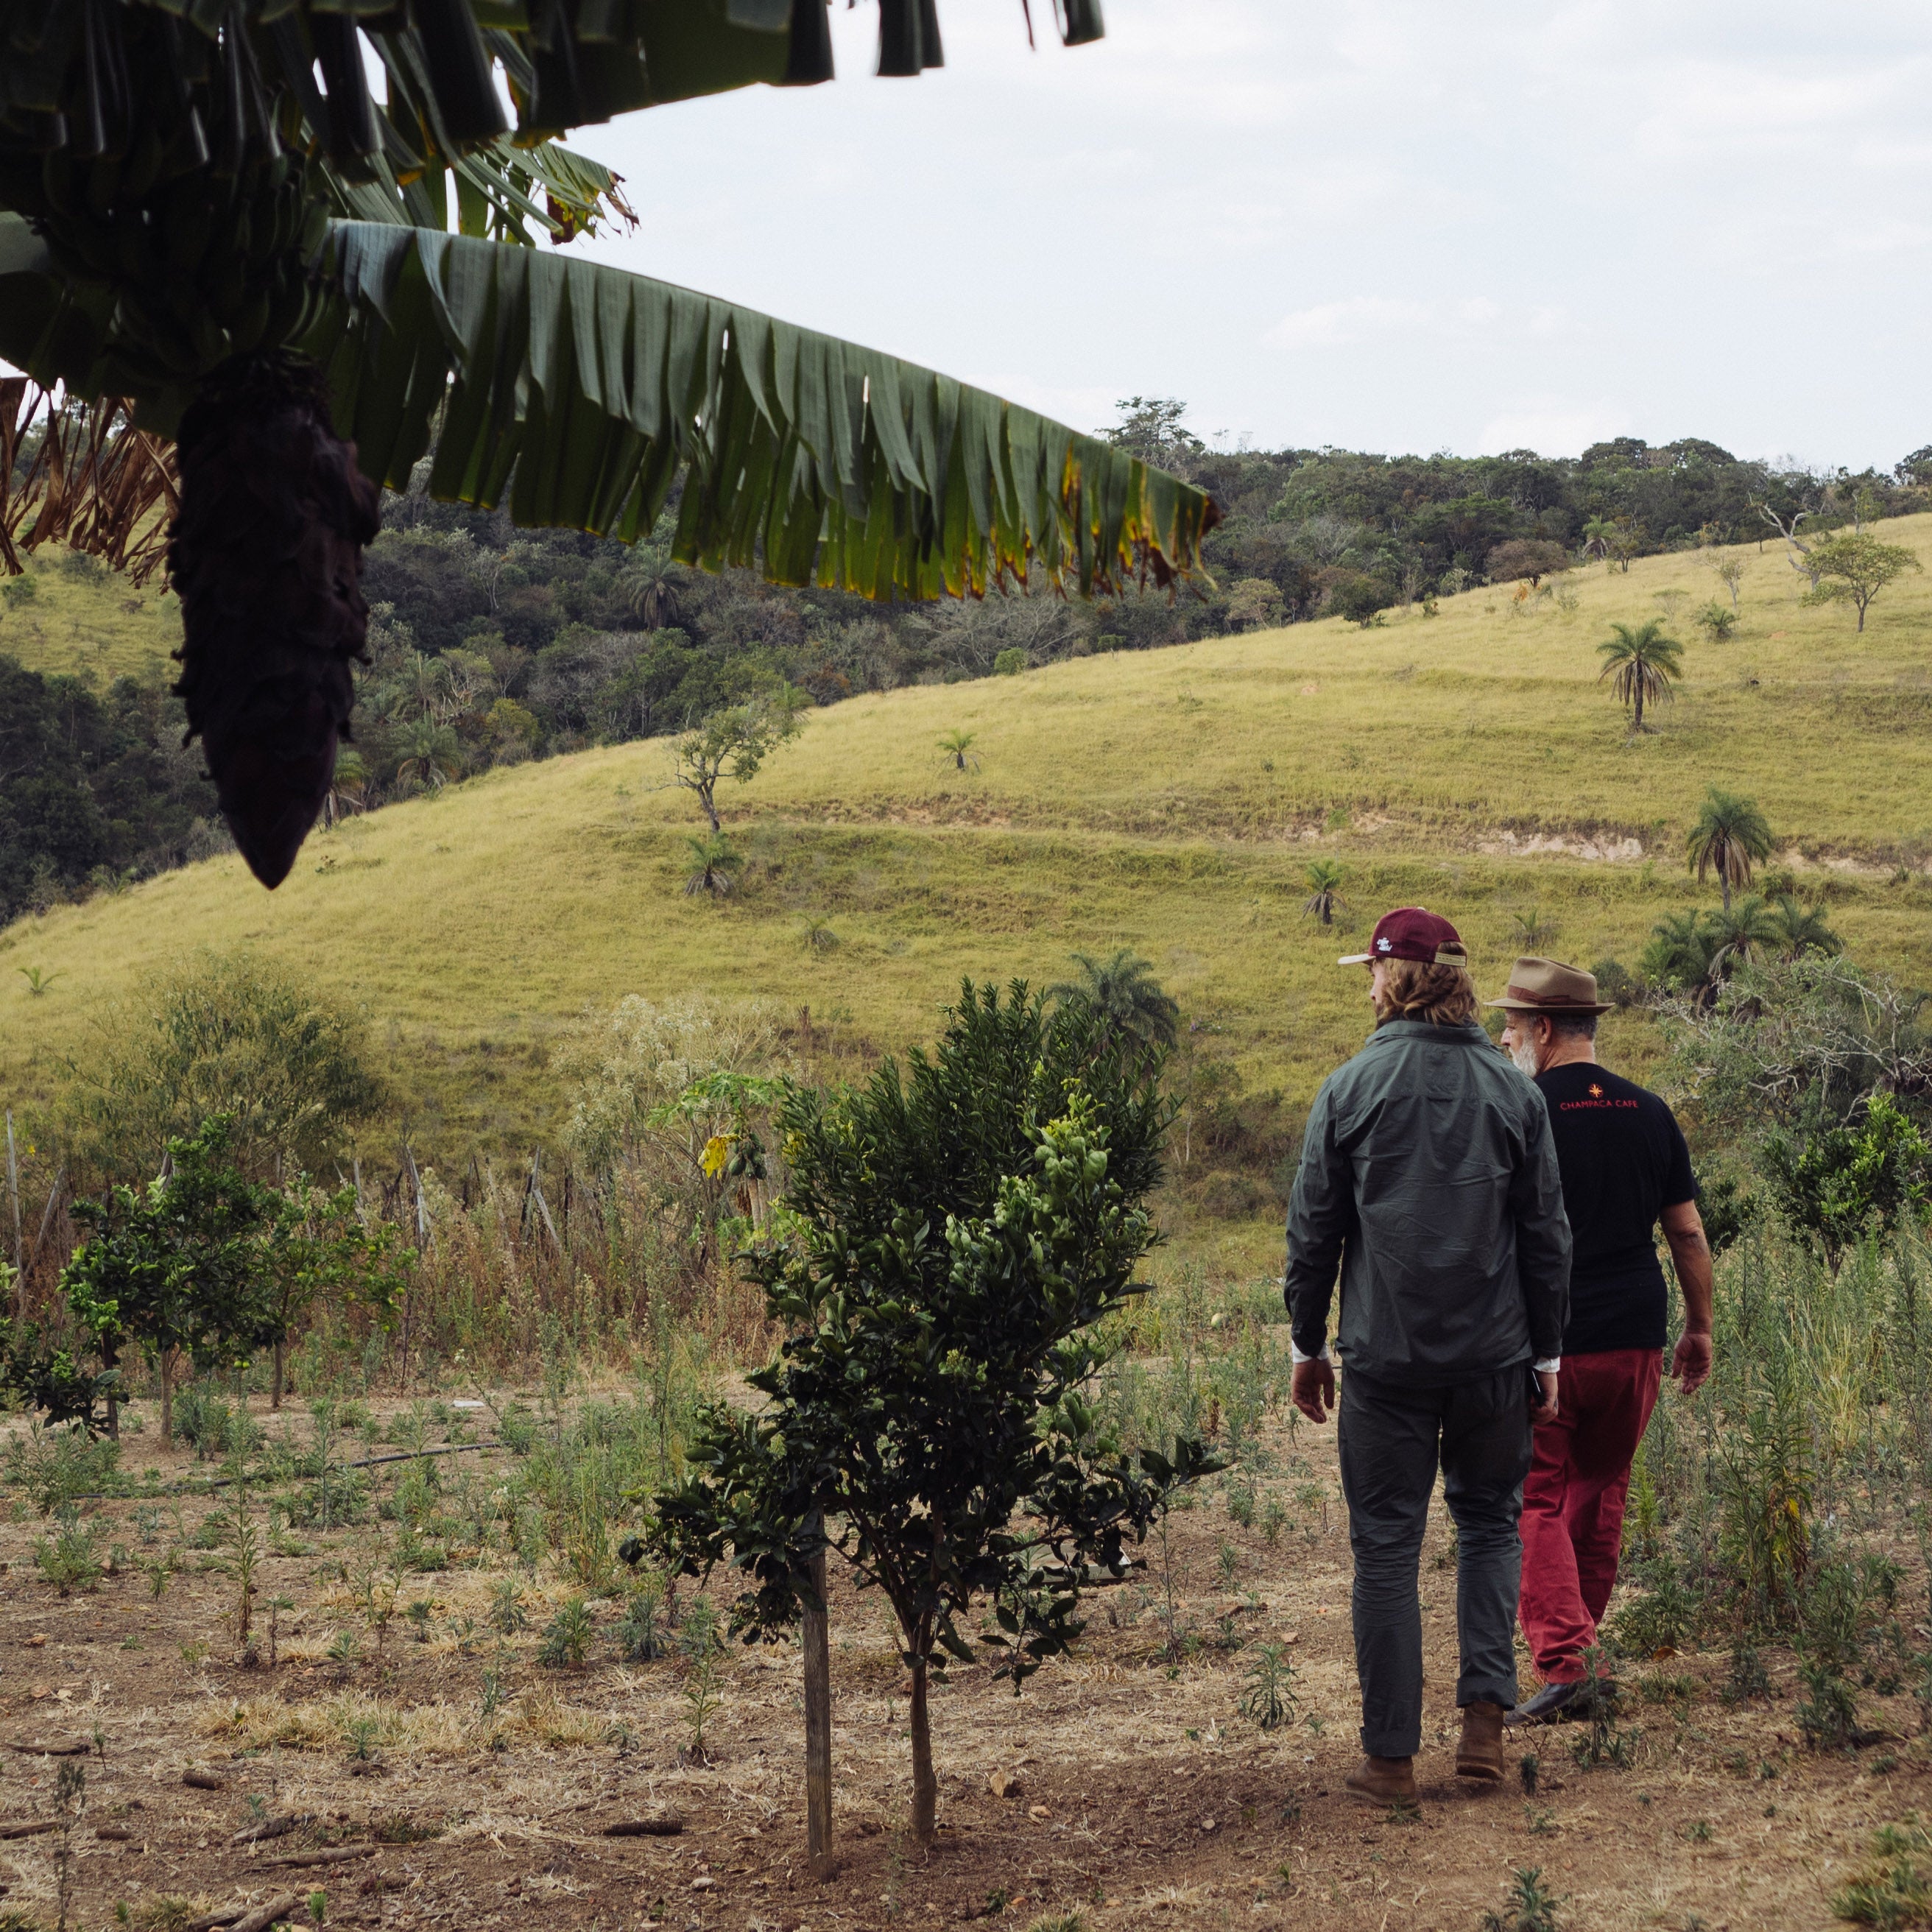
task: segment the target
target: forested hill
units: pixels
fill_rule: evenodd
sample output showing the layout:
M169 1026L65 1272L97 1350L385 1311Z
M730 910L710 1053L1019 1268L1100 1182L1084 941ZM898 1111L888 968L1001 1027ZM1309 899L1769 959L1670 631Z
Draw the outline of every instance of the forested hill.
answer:
M1781 537L1766 512L1809 533L1924 507L1932 493L1932 450L1919 449L1890 472L1806 472L1744 459L1694 438L1656 446L1626 437L1558 460L1520 451L1492 458L1391 457L1334 450L1213 452L1186 429L1180 404L1136 398L1124 405L1113 439L1210 488L1226 514L1205 547L1212 582L1085 606L1054 596L1003 595L980 603L879 606L836 592L777 589L742 571L710 578L669 562L674 503L652 539L633 549L571 531L518 531L506 517L392 495L364 574L374 616L352 746L340 770L342 807L363 810L525 759L678 730L721 706L789 687L820 705L908 684L951 682L1106 650L1144 649L1336 614L1356 618L1494 580L1543 578L1566 568L1623 568L1636 556ZM42 554L27 577L0 584L0 674L10 680L0 779L0 918L164 870L225 843L168 684L180 621L172 597L106 578L88 559Z

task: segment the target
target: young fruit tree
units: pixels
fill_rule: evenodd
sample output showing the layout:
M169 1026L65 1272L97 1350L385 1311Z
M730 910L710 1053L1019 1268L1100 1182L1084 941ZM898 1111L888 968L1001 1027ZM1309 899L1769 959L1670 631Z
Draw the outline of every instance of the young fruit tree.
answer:
M200 1369L245 1364L254 1324L260 1243L274 1212L272 1190L249 1182L232 1166L232 1121L218 1115L191 1138L168 1141L165 1172L140 1191L117 1185L101 1202L76 1201L73 1213L91 1232L64 1268L60 1283L74 1319L110 1372L116 1370L122 1349L137 1346L155 1363L161 1388L163 1442L172 1441L172 1376L177 1357L185 1352ZM115 1430L116 1393L109 1390L110 1432Z
M272 1408L280 1410L285 1389L286 1349L317 1301L328 1301L340 1310L361 1307L386 1329L417 1257L392 1223L362 1224L352 1186L329 1195L302 1177L290 1186L267 1196L257 1239L250 1308L242 1331L248 1342L272 1351Z
M788 1339L778 1361L748 1378L764 1400L756 1413L709 1410L684 1484L658 1496L646 1540L656 1555L688 1575L728 1563L748 1581L732 1616L745 1640L771 1640L824 1604L812 1571L826 1550L891 1603L910 1676L914 1837L931 1844L937 1800L927 1702L929 1678L976 1654L961 1625L976 1600L991 1599L998 1627L980 1635L1016 1683L1075 1640L1082 1581L1118 1577L1178 1486L1220 1466L1196 1442L1132 1453L1101 1425L1089 1389L1108 1352L1095 1327L1142 1289L1133 1272L1157 1237L1144 1202L1158 1182L1168 1110L1148 1060L1108 1050L1102 1017L1088 1000L1047 1003L1016 983L1006 996L967 983L935 1052L885 1065L862 1090L787 1090L778 1115L790 1180L776 1241L746 1258Z

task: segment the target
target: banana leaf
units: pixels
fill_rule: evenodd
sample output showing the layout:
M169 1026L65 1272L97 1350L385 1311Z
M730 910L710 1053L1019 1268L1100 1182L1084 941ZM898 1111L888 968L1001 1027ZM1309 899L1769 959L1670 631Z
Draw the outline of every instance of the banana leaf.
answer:
M76 140L79 152L112 152L129 92L170 80L151 72L130 15L163 16L181 44L176 72L192 79L220 32L239 20L253 44L255 80L287 88L302 100L311 130L346 177L369 180L388 145L362 70L358 36L366 34L388 69L392 119L399 104L422 118L428 142L445 157L508 132L492 68L502 67L523 143L640 108L758 84L809 86L833 77L824 0L0 0L0 142L14 137L44 147ZM879 73L910 76L943 63L935 0L880 0ZM1102 37L1099 0L1054 0L1053 12L1064 41L1076 45Z
M556 252L381 222L334 221L316 268L328 292L320 320L298 346L328 370L338 432L355 440L364 472L398 490L434 442L431 494L487 508L506 502L518 524L572 526L632 541L650 530L682 472L675 555L701 568L746 566L780 583L842 587L873 598L979 595L1006 578L1106 592L1144 571L1160 584L1198 568L1200 539L1219 516L1210 497L1109 445L940 374L723 300ZM87 400L125 390L106 305L50 273L44 248L17 218L0 216L0 356ZM138 426L168 435L190 394L186 388L136 395Z

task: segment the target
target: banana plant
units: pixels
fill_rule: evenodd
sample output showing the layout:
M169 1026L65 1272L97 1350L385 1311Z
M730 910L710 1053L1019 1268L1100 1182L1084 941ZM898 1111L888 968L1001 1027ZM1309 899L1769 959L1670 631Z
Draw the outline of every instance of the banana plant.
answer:
M1217 512L1208 496L1118 449L930 371L707 296L536 247L636 218L616 176L559 143L563 131L635 110L753 84L809 85L832 76L824 0L0 0L0 354L41 387L0 394L0 570L50 536L123 561L158 562L157 519L170 511L166 561L184 616L182 693L238 847L264 885L278 884L329 796L367 628L360 555L380 527L380 484L400 488L427 452L436 496L636 541L679 489L674 560L887 597L973 595L1034 574L1084 594L1192 572ZM879 72L910 76L943 61L934 0L880 0ZM1054 0L1069 44L1100 37L1097 0ZM44 392L56 460L15 464ZM385 101L370 94L364 44L385 76Z

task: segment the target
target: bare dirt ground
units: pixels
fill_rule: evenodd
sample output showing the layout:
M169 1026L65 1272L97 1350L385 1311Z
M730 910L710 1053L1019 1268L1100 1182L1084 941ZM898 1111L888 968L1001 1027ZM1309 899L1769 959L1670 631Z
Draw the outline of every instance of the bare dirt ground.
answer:
M1820 1757L1799 1749L1789 1657L1768 1652L1772 1698L1738 1708L1722 1701L1723 1651L1626 1667L1629 1766L1581 1769L1570 1751L1581 1726L1516 1734L1510 1760L1535 1754L1536 1782L1476 1792L1454 1780L1454 1589L1438 1514L1422 1572L1430 1676L1419 1810L1404 1817L1350 1799L1341 1783L1356 1754L1346 1540L1329 1430L1276 1439L1294 1510L1272 1542L1207 1496L1172 1520L1178 1619L1201 1647L1166 1662L1160 1552L1143 1582L1096 1597L1079 1655L1042 1670L1018 1696L982 1670L958 1675L934 1696L941 1825L936 1850L922 1858L902 1832L909 1791L902 1678L879 1598L838 1583L832 1605L838 1872L820 1885L804 1871L800 1666L796 1648L732 1652L697 1763L681 1664L613 1662L616 1600L593 1605L599 1640L583 1669L540 1668L537 1636L566 1585L548 1580L531 1592L532 1629L506 1641L484 1621L504 1556L400 1579L395 1617L377 1646L351 1580L385 1528L301 1535L306 1553L268 1557L258 1575L256 1667L236 1661L230 1550L194 1552L158 1600L138 1566L65 1597L41 1580L31 1551L44 1526L17 1510L0 1544L0 1833L49 1820L60 1760L32 1746L87 1742L86 1808L70 1837L76 1924L184 1924L195 1913L322 1890L330 1924L848 1929L987 1919L1019 1928L1075 1913L1085 1928L1300 1925L1474 1932L1522 1868L1540 1868L1567 1928L1822 1926L1872 1826L1925 1805L1931 1760L1908 1698L1867 1702L1864 1721L1894 1734L1857 1756ZM59 1834L0 1841L1 1906L54 1923ZM1295 1662L1298 1721L1264 1734L1236 1709L1258 1643L1282 1642ZM211 1472L185 1451L160 1454L152 1425L123 1459L171 1483ZM98 1504L137 1564L149 1559L132 1502ZM607 1838L610 1823L675 1816L677 1837ZM231 1839L256 1820L294 1816L293 1828L251 1846ZM418 1641L402 1612L418 1598L434 1603L428 1641ZM264 1605L283 1596L275 1667L266 1664ZM338 1631L358 1634L362 1661L331 1658ZM212 1773L220 1790L185 1786L188 1771ZM214 1499L183 1505L190 1530Z

